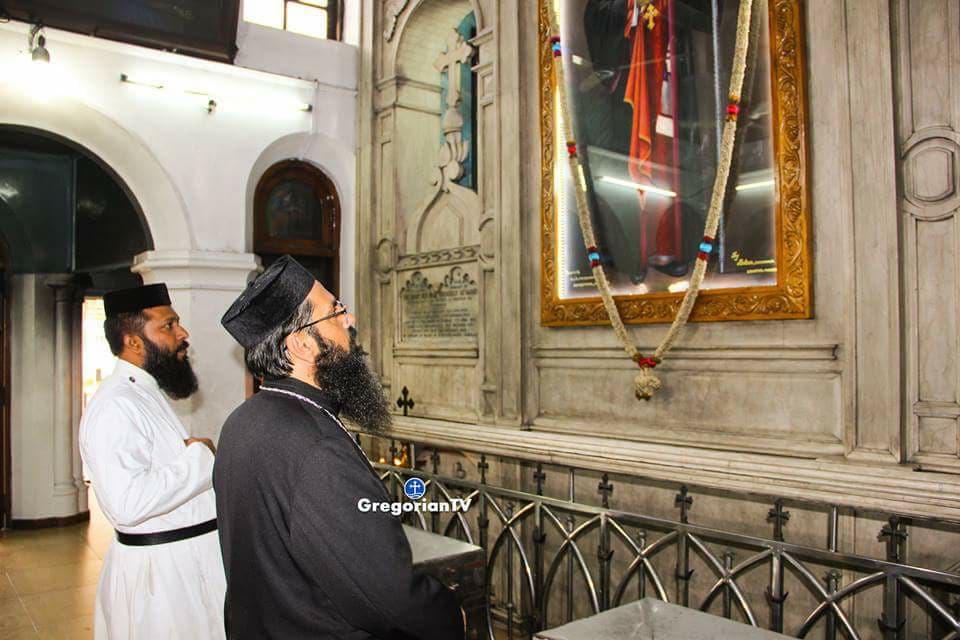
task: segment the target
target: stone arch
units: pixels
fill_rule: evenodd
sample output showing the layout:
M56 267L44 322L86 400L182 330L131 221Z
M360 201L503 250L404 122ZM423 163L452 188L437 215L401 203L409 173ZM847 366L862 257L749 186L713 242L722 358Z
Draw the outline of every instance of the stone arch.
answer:
M385 62L384 77L394 77L398 72L398 60L401 56L401 51L405 37L409 35L408 28L412 22L415 26L417 14L426 6L444 4L447 0L414 0L408 10L400 16L395 33L391 41L394 46L392 55L386 56ZM486 27L480 5L477 0L461 0L461 4L468 5L475 15L478 34Z
M106 165L139 206L153 240L155 250L190 250L196 247L183 199L169 175L149 149L142 141L106 115L75 99L63 97L48 101L35 100L9 83L0 84L0 124L49 133L68 142L79 146L90 155Z
M344 149L342 143L322 134L296 133L279 138L264 149L255 162L248 177L246 192L246 210L245 251L253 253L254 201L257 186L267 170L279 162L286 160L298 160L309 163L327 175L333 182L339 196L341 209L340 246L340 298L349 307L355 304L355 286L354 275L356 271L355 251L356 223L355 186L356 154Z

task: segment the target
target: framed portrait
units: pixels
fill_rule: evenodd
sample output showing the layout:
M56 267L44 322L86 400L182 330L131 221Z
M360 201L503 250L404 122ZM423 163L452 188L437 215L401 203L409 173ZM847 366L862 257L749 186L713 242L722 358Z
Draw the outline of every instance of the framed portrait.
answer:
M671 322L688 287L703 235L718 165L740 4L738 0L540 0L541 202L541 322L549 327L608 323L578 223L575 189L585 189L601 260L625 323ZM690 318L695 321L807 318L812 317L812 277L801 0L754 0L736 141L722 214L701 291ZM569 105L562 111L552 51L548 1L559 11L563 77ZM561 113L567 113L584 175L570 175Z
M266 172L257 187L254 202L254 244L256 253L271 254L288 254L313 257L337 257L339 249L340 202L335 186L330 178L316 167L302 161L290 160L276 164Z

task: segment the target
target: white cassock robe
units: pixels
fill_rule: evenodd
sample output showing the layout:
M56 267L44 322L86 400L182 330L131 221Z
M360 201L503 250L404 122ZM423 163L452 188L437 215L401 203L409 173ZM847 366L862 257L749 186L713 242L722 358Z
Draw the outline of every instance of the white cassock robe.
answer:
M133 534L152 533L195 525L216 518L215 497L212 488L213 453L201 443L183 444L189 436L155 380L149 373L121 359L110 377L105 379L87 406L80 424L80 450L100 505L108 521L119 531ZM225 637L223 614L225 579L217 531L213 531L200 536L168 544L145 546L125 546L113 540L105 557L98 585L95 609L95 637L99 640L221 639Z

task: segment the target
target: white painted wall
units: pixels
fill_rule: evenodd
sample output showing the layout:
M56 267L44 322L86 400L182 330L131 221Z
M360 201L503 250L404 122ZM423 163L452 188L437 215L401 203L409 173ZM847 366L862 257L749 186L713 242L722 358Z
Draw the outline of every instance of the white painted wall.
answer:
M357 74L357 47L340 42L315 38L247 22L241 21L238 26L237 44L239 49L235 62L238 66L310 80L316 80L333 86L342 87L354 85Z
M80 144L115 170L141 206L153 236L155 250L138 256L134 269L148 282L167 282L175 306L191 334L192 357L202 387L196 397L178 404L177 411L193 434L216 437L227 414L244 398L244 374L240 349L219 325L219 318L258 266L251 251L252 194L258 179L271 164L290 158L306 159L327 172L338 186L343 207L341 289L349 305L353 298L357 51L348 44L307 39L293 34L241 24L239 61L246 69L50 29L46 29L50 65L30 64L25 23L0 23L0 123L44 129ZM35 396L53 371L53 355L34 353L49 346L53 327L47 327L28 276L13 291L14 326L12 359L14 494L14 518L61 516L45 487L53 482L52 417L44 412L53 404ZM219 102L213 114L205 111L206 98L190 100L185 94L120 83L121 73L208 93ZM310 114L285 105L296 101L313 104ZM345 30L360 17L347 6Z

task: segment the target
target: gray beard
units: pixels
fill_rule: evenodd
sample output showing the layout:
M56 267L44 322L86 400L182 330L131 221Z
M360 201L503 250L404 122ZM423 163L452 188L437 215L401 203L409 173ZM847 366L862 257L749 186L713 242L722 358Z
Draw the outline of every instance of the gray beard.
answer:
M363 431L380 432L387 430L392 422L389 405L377 376L369 367L364 350L355 340L355 336L352 331L349 351L325 340L317 332L312 334L321 350L316 359L315 383L333 402L339 405L341 415L360 427Z

